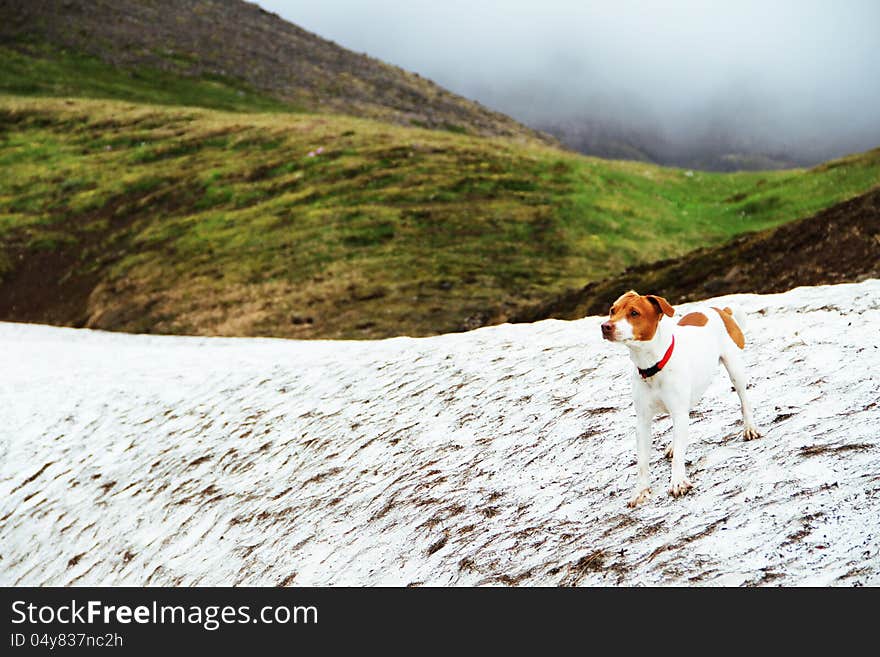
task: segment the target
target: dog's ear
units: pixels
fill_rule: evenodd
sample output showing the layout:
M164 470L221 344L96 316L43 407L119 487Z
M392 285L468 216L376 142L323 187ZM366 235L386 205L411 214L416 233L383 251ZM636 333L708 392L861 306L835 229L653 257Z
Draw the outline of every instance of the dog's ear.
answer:
M674 308L669 304L665 298L654 295L647 295L646 297L658 311L658 313L662 313L670 317L674 315Z

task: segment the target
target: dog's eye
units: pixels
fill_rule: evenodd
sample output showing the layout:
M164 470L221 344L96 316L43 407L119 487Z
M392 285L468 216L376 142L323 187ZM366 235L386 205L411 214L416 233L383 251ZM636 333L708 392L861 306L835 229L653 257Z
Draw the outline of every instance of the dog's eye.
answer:
M639 314L636 310L632 310L630 313L630 316L634 317L638 317L639 315Z

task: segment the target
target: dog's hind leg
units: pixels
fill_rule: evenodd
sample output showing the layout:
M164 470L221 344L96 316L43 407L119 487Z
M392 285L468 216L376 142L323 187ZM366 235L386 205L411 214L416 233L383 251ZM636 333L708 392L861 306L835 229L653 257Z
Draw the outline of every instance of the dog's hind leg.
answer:
M721 360L740 399L744 426L744 440L751 440L760 437L760 433L753 419L752 410L747 394L748 379L744 364L740 353L731 349L721 356Z

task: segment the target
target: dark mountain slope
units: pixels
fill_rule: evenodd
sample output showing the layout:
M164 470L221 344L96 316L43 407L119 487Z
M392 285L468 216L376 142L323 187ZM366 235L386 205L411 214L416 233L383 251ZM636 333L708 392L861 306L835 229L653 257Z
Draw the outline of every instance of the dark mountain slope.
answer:
M238 0L205 0L186 2L168 0L3 0L0 4L0 43L35 57L57 57L59 49L68 49L135 72L147 68L189 77L231 79L300 109L362 116L402 124L485 135L551 139L487 108L451 93L424 78L366 56L356 54L304 30L254 5Z
M620 274L561 295L548 302L532 307L510 318L511 322L530 322L548 318L573 319L589 315L604 314L613 300L629 289L659 294L676 303L737 292L771 293L782 292L798 286L851 282L880 276L880 187L870 192L826 209L813 216L783 225L775 229L742 235L719 247L700 249L679 258L632 267Z

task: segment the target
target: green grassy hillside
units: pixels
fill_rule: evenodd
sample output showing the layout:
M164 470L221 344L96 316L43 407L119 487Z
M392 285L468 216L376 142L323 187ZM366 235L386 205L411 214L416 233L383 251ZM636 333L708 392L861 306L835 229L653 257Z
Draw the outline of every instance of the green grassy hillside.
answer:
M512 312L551 295L644 262L680 255L696 247L719 243L741 232L774 226L810 214L880 183L880 150L854 156L813 169L766 173L708 174L576 156L541 144L400 127L358 118L300 113L238 113L103 100L28 98L6 95L0 103L0 317L134 331L232 335L357 338L445 332L479 325L502 303Z
M571 290L506 317L511 322L532 322L548 318L571 319L606 313L612 301L628 290L647 291L666 297L671 303L676 304L746 291L761 294L784 292L799 286L828 285L880 277L880 186L864 194L829 207L812 216L786 223L774 228L744 234L717 246L697 249L677 258L633 266L608 278L591 282L579 289Z
M29 44L24 48L20 43L18 49L0 45L0 90L8 94L42 97L73 97L119 99L133 102L182 106L194 106L241 112L301 111L303 107L288 101L283 101L256 91L240 80L220 75L182 76L156 67L142 66L135 69L125 69L112 66L96 58L81 53L50 47L44 44Z

